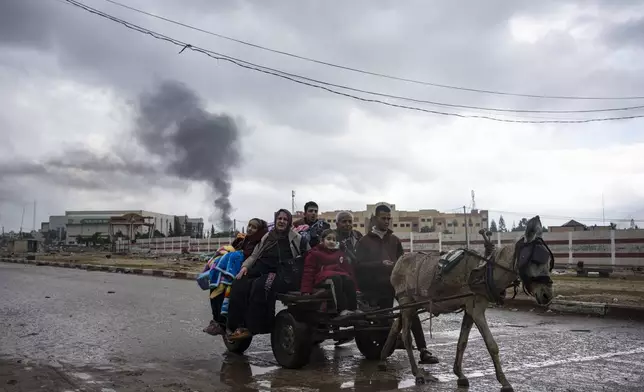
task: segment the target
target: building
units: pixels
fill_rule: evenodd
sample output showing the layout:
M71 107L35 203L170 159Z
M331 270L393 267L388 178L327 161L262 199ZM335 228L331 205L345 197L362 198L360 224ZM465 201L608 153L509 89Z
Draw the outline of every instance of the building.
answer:
M138 235L149 236L156 230L167 236L175 221L175 215L164 214L142 210L102 210L98 211L66 211L64 216L50 216L49 222L43 222L41 226L42 231L59 230L66 230L65 244L75 244L78 237L91 237L98 234L99 237L106 238L121 236L132 239ZM178 216L177 219L181 222L184 230L186 226L185 222L191 222L188 226L192 232L203 231L203 218L192 218Z
M571 220L566 223L560 226L551 226L547 229L551 232L559 232L582 231L610 230L614 229L614 227L610 225L604 225L600 226L596 225L591 226L587 226L575 220Z
M191 218L185 217L185 221L183 231L184 235L197 238L202 238L204 234L204 223L203 218Z
M476 234L480 228L489 229L488 210L473 210L467 214L461 213L442 213L437 210L431 209L412 211L397 210L395 204L391 204L384 202L374 204L368 204L365 210L361 211L351 211L354 216L354 228L362 233L366 233L371 226L370 222L377 206L382 205L387 205L392 211L392 221L390 227L395 233L422 232L442 232L448 234L464 234L466 231L471 234ZM335 228L336 216L339 210L320 213L320 218L325 220Z
M35 239L14 239L9 241L8 248L9 253L33 253L38 252L39 248L39 241Z

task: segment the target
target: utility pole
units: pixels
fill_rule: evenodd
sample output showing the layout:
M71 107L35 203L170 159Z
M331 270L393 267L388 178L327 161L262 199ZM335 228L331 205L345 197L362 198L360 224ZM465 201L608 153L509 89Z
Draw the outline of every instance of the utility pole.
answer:
M295 215L295 190L292 190L292 214Z
M33 224L32 231L36 231L36 212L37 202L38 201L34 200L33 209Z
M464 215L465 231L466 244L466 248L469 248L469 239L468 230L469 228L467 220L466 206L463 206Z
M604 199L604 195L602 192L602 224L605 225L605 210Z

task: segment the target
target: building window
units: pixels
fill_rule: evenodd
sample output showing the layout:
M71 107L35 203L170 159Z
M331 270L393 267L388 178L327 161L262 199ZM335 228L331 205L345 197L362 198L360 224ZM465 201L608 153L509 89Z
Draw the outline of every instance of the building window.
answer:
M397 228L398 226L398 224L393 224L393 227Z
M482 225L480 223L476 223L475 225L476 227L480 227Z
M360 227L364 227L364 224L360 224Z
M425 222L427 220L425 218L421 218L421 222Z
M412 227L413 226L414 227L418 227L418 224L417 223L413 223Z
M438 226L442 226L442 222L438 222L437 224Z

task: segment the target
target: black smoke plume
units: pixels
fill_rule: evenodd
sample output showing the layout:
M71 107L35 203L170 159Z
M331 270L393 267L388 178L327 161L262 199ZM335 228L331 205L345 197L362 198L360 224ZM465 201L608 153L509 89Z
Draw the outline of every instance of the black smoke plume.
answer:
M138 104L138 115L136 119L135 135L140 144L150 153L164 160L167 173L186 180L205 181L216 195L214 205L220 214L221 225L225 231L232 227L230 193L231 195L231 169L239 164L239 130L233 118L224 114L213 114L204 109L204 103L193 91L183 84L175 81L165 81L150 93L145 93L140 96Z

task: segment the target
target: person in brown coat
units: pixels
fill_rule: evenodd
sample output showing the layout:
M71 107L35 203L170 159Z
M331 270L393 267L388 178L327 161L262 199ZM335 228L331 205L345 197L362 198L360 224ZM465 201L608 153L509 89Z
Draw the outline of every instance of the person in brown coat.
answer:
M380 205L375 210L374 225L370 231L358 241L356 248L356 263L354 267L358 284L366 300L371 303L375 303L379 309L393 308L395 294L394 289L390 282L391 273L396 262L404 252L401 241L389 228L392 219L390 208L384 205ZM417 315L412 321L411 329L420 355L420 364L434 364L439 362L438 358L433 355L428 349L419 317Z

